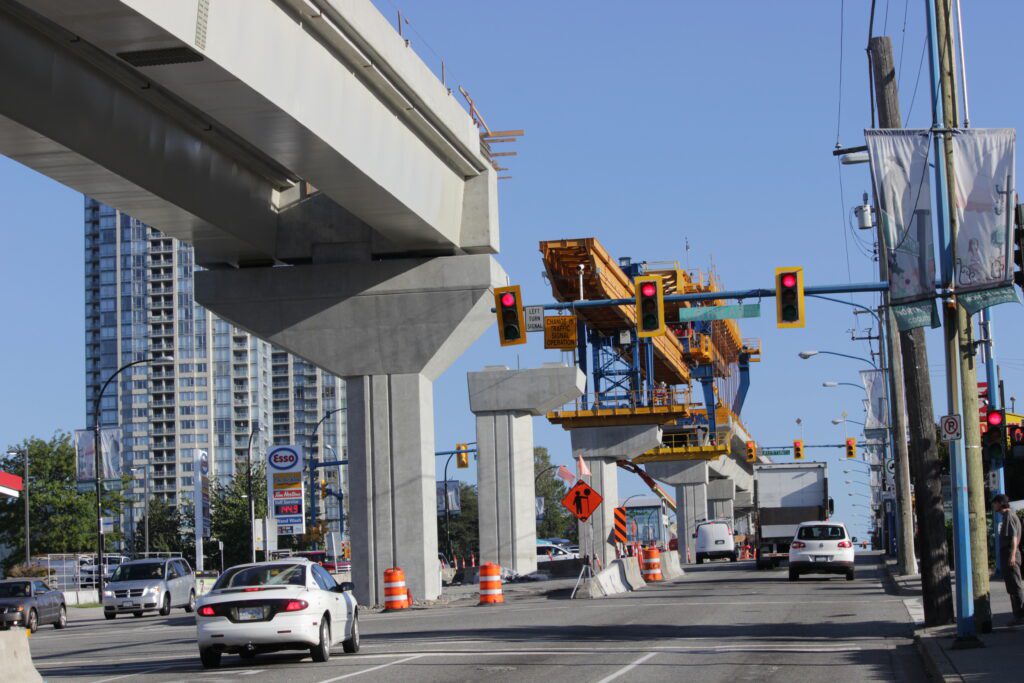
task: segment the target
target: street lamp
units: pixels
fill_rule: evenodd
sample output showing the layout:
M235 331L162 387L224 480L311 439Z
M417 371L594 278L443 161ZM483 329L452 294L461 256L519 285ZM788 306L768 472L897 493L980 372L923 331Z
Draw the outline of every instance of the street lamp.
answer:
M798 352L798 356L802 359L806 360L820 354L836 356L861 361L867 363L876 369L878 369L877 365L871 360L861 357L832 351L812 350Z
M344 510L344 503L343 484L344 480L343 473L343 468L345 461L339 461L337 468L338 485L337 498L338 504L339 538L343 540L345 527ZM335 450L330 444L325 444L325 449L330 451L333 460L338 460Z
M848 494L847 495L852 497L852 496L856 495L871 499L870 498L872 497L866 494L858 492L848 492Z
M7 456L13 458L20 454L23 456L23 465L24 473L23 490L25 549L25 557L26 567L30 565L30 525L29 502L29 455L27 449L12 449L7 452Z
M144 471L144 554L148 558L150 545L149 540L149 464L148 461L144 467L137 467L131 468L130 472Z
M830 421L835 425L844 424L848 422L856 424L864 427L865 425L864 423L846 418L834 418Z
M173 363L173 355L167 355L159 357L149 357L130 362L121 366L104 382L96 396L93 407L94 437L94 464L96 481L97 527L97 582L98 594L102 595L104 579L103 553L102 494L102 477L103 473L102 462L101 413L101 403L104 392L111 382L123 371L133 366L148 363Z
M868 482L850 480L848 479L849 480L844 480L844 483L848 485L854 485L854 484L866 486L870 488L870 484L866 483Z
M253 438L259 432L264 430L256 419L251 422L251 430L248 441L247 450L247 494L249 506L250 536L251 562L256 563L255 532L255 507L253 491L251 451Z
M866 393L866 389L861 385L856 384L848 382L830 381L823 381L822 386L826 388L836 388L842 386L852 387Z
M310 454L309 461L310 511L310 525L311 529L316 525L317 519L316 503L315 482L316 456L313 450L317 433L321 425L328 419L335 414L346 410L346 407L339 408L326 411L324 415L316 424L310 436L308 449ZM317 549L315 542L313 549Z

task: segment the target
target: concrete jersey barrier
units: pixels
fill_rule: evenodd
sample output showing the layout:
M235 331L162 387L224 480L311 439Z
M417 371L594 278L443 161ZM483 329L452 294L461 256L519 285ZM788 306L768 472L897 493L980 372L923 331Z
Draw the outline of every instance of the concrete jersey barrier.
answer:
M625 572L625 580L629 590L636 591L646 586L646 582L642 577L638 557L628 556L615 561L622 564Z
M7 631L0 631L0 661L3 667L3 675L6 680L17 681L21 683L41 683L43 679L33 665L27 637L24 629L15 628Z
M671 580L685 576L685 571L683 570L679 560L679 556L677 551L669 551L661 554L662 564L662 572L666 580Z

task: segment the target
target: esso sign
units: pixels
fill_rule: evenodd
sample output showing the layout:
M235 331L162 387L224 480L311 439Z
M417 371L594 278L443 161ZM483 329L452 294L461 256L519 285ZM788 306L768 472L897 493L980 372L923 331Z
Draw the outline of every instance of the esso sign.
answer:
M288 471L301 470L302 466L301 458L297 449L290 446L280 446L273 449L269 452L267 457L269 467L278 471Z

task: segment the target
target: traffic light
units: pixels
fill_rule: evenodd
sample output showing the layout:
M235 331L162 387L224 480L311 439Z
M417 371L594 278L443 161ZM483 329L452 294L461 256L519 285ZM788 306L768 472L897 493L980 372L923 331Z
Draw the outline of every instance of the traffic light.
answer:
M851 437L846 439L845 444L846 458L851 459L856 459L856 439Z
M795 460L800 460L804 459L804 450L803 452L804 445L802 440L793 440L793 454Z
M982 439L982 453L988 459L1005 457L1007 444L1007 429L1005 415L1005 411L1001 410L989 409L986 413L985 420L987 427Z
M520 287L517 285L505 287L495 288L494 292L500 344L504 346L522 344L526 344L525 322Z
M320 479L320 495L321 499L326 499L328 496L328 485L326 479Z
M777 328L805 328L804 309L804 289L802 268L796 267L776 268L776 278Z
M663 284L661 276L642 276L635 279L636 299L637 337L642 338L647 338L664 335L666 330L664 315L664 301Z
M1024 290L1024 204L1017 204L1015 208L1015 224L1013 236L1013 257L1016 268L1013 275L1014 281L1017 286Z
M756 442L752 441L746 441L746 462L752 463L757 461L756 446Z
M469 467L469 459L468 444L460 443L456 445L456 460L457 468L464 469Z
M1007 455L1015 458L1024 457L1024 425L1019 424L1008 427L1008 446Z

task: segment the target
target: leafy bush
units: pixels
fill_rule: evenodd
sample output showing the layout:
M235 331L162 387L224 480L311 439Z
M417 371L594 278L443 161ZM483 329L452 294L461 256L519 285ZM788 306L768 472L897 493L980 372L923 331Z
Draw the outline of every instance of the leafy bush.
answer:
M52 570L48 570L46 566L37 564L27 565L23 563L12 566L8 572L8 578L46 577Z

